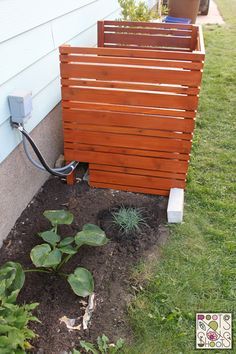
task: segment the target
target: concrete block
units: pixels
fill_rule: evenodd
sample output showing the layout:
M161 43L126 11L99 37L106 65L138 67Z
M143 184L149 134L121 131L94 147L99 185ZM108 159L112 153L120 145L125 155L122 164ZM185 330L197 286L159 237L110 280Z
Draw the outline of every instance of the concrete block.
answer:
M184 190L179 188L171 188L169 198L167 210L167 215L168 223L181 223L183 220L184 199Z

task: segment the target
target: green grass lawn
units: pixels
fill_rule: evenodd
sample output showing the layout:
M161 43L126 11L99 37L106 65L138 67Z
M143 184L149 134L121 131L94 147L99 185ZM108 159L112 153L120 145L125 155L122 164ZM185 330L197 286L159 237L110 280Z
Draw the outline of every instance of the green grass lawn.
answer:
M226 26L205 26L204 33L206 48L206 59L197 125L195 134L187 188L185 196L185 210L184 223L170 228L171 238L162 251L162 258L152 270L152 277L146 289L139 294L129 310L130 318L137 340L133 347L127 349L127 353L153 354L166 353L170 354L191 353L230 353L221 349L217 351L195 350L195 313L200 311L207 312L233 312L236 319L235 307L236 301L236 241L235 232L236 214L235 182L236 170L236 153L235 149L236 141L236 91L236 0L216 0L226 22ZM136 279L143 279L146 269L146 265L141 265L135 272ZM236 353L236 347L232 352Z

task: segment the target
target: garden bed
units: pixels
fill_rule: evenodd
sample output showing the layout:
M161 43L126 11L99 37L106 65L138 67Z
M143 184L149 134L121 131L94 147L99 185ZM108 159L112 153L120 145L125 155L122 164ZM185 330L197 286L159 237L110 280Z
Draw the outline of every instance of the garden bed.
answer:
M42 215L45 209L66 209L71 211L75 218L72 226L62 226L63 235L67 236L74 235L86 223L95 223L105 230L111 241L105 246L93 248L83 246L78 254L66 265L65 270L71 271L77 266L82 265L93 273L95 280L96 307L88 330L68 331L64 323L60 323L59 319L64 316L76 318L84 315L82 299L74 294L67 283L62 280L51 275L39 273L27 273L25 285L19 296L19 303L40 302L40 306L34 312L41 322L32 324L32 328L38 333L39 337L33 344L35 353L59 353L78 347L80 339L86 339L94 342L98 336L104 333L113 341L121 337L128 341L132 340L132 333L126 315L127 305L132 299L138 287L131 275L133 266L153 253L158 254L157 247L167 236L167 231L160 224L165 221L166 213L167 198L105 189L91 189L85 181L73 186L63 184L55 178L51 178L45 184L38 194L24 211L9 235L0 251L1 264L10 260L20 262L25 269L33 267L29 256L31 248L42 242L37 233L48 229L48 221ZM110 211L123 205L141 208L147 224L142 226L141 231L125 237L111 222ZM81 317L77 324L82 322Z

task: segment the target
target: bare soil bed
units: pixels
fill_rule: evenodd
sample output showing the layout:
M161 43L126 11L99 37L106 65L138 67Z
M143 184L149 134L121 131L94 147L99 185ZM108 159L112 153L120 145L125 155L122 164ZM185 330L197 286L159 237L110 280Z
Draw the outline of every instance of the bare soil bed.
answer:
M38 273L27 273L25 285L19 296L19 303L40 302L39 307L35 310L35 314L42 322L31 324L32 328L38 333L39 337L34 342L34 353L57 354L79 347L79 341L83 339L91 341L95 341L98 336L104 333L113 341L121 337L127 341L133 340L132 331L129 325L127 315L127 305L132 299L134 291L130 277L132 267L148 256L159 243L161 238L166 237L167 231L161 225L166 221L166 214L167 198L105 189L91 189L85 181L73 186L69 186L54 178L50 178L44 185L19 218L0 251L1 264L10 260L19 262L23 265L24 269L33 268L29 255L32 247L43 242L36 233L49 229L49 224L43 215L43 210L54 209L66 209L71 211L75 217L72 226L62 226L59 231L64 236L75 235L85 223L93 223L99 225L104 230L111 241L106 245L101 247L82 247L79 251L64 268L65 273L73 270L78 266L83 266L92 272L95 280L96 307L88 330L69 331L64 323L60 323L59 319L64 316L71 318L77 318L84 315L84 306L80 298L74 294L67 283L63 279L46 274ZM142 208L147 225L142 226L140 232L125 236L112 224L110 211L121 206L129 206ZM78 323L83 321L79 318Z

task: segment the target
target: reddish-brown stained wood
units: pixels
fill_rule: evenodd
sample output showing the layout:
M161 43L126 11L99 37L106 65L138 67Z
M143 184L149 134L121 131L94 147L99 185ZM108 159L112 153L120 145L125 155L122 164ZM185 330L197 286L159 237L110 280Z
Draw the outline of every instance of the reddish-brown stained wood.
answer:
M81 101L86 102L107 103L128 105L132 105L136 104L142 106L165 108L171 108L196 111L198 101L198 97L194 96L166 94L163 93L159 94L158 92L154 93L149 92L149 93L136 92L128 91L124 90L124 91L112 89L104 89L84 87L77 88L75 87L65 87L62 91L62 99L67 100Z
M101 171L90 169L90 180L93 184L93 182L100 182L105 183L108 181L112 184L118 184L130 186L134 186L148 188L151 186L155 189L165 189L167 190L174 187L179 188L185 188L185 181L171 179L165 178L153 177L141 175L134 175L126 173L125 174L121 173L105 171Z
M130 65L154 67L175 68L185 69L190 70L199 70L203 68L203 63L201 62L184 61L170 60L165 60L149 58L134 58L106 56L97 56L75 55L68 55L64 54L60 56L61 62L70 63L94 63L107 64L105 63L111 64Z
M169 118L158 116L141 115L135 114L122 113L114 112L111 116L111 113L106 111L96 111L74 110L70 110L63 110L64 122L82 125L80 124L102 125L106 126L129 127L136 129L158 130L162 130L171 132L192 133L194 126L194 120L190 119ZM186 136L187 139L191 137Z
M202 33L198 26L175 24L105 21L100 21L98 25L98 48L81 48L64 46L60 48L64 140L65 158L69 160L76 160L90 163L90 182L92 186L125 190L144 193L168 195L171 187L185 188L189 160L204 59L204 49Z
M151 84L135 83L112 81L107 81L79 79L62 79L61 82L62 86L77 87L83 86L90 87L97 87L125 89L131 90L142 91L154 91L170 93L193 95L199 95L199 87L195 87L181 86L171 85Z
M192 29L192 25L184 25L180 24L162 23L143 22L131 21L119 21L107 20L103 20L105 28L108 25L118 26L122 27L122 26L142 28L150 28L148 27L155 28L162 28L175 29L190 30Z
M175 70L154 68L152 67L145 67L139 70L135 67L129 66L122 66L120 67L111 65L101 64L93 64L86 63L84 64L80 63L76 64L62 63L61 66L61 74L62 78L69 78L67 77L75 78L80 77L90 79L111 80L120 81L154 83L170 84L183 85L188 85L193 87L197 87L200 85L202 74L200 71Z
M106 133L100 134L99 132L87 131L80 131L68 130L64 129L64 140L70 142L77 142L97 145L122 147L133 148L139 147L139 149L159 151L173 152L186 153L190 153L191 147L191 141L155 137L150 137L144 136L140 137L135 135L121 134Z
M136 175L134 174L140 175L158 177L181 180L185 181L186 179L186 174L180 174L171 172L153 171L142 169L134 169L125 167L111 166L94 164L90 163L90 167L89 165L90 170L106 171L113 172L117 172L121 173L126 174L126 173Z
M74 185L76 182L76 175L74 170L70 175L66 177L67 184L72 185ZM67 165L68 164L72 161L66 161Z
M200 52L193 53L193 52L172 51L158 50L145 49L135 50L128 48L109 48L101 47L97 48L79 47L73 47L61 46L59 50L61 54L84 54L110 56L126 57L145 58L179 60L185 60L189 61L190 60L198 62L199 61L204 61L205 55L204 53Z
M165 138L169 138L185 140L191 140L192 138L192 134L179 132L165 131L154 129L150 130L146 129L141 129L130 127L129 128L125 127L118 126L102 125L82 124L70 123L66 123L65 121L64 125L64 129L69 130L91 131L98 132L125 134L142 136L160 137Z
M162 116L148 115L131 113L115 112L103 111L85 110L79 109L75 110L67 109L63 109L63 113L64 123L68 122L80 124L96 124L98 125L113 126L134 127L144 129L175 131L190 133L192 133L194 128L195 122L193 119L170 118Z
M180 173L187 173L188 163L189 162L185 161L172 160L161 158L155 158L130 155L121 154L107 153L89 151L85 151L73 150L67 149L69 150L65 150L65 158L83 162L116 166L123 166L133 168L145 169L150 170L157 170L169 172Z
M64 101L62 101L62 107L66 109L68 108L79 109L86 109L97 110L101 111L101 110L113 112L134 113L149 114L150 116L155 115L170 117L177 117L193 119L195 118L196 112L194 111L177 110L169 109L163 109L146 107L136 106L115 105L113 104L100 104L93 102L85 103L87 102Z
M124 42L126 46L127 45L136 45L146 47L150 46L154 47L171 48L169 47L180 48L190 48L191 42L191 38L189 37L168 36L163 35L153 36L142 34L133 34L121 33L117 34L111 33L105 33L104 38L104 44L108 43L110 44L123 45Z
M84 144L71 142L67 142L65 141L63 146L67 149L83 151L102 152L120 154L127 155L142 156L151 157L155 157L178 160L183 161L189 161L189 154L185 154L176 152L166 152L160 151L146 150L138 149L138 146L136 149L130 148L118 147L104 146L100 145Z
M98 47L103 47L104 45L104 21L98 21L97 24L98 28L97 33L97 43Z
M104 32L124 33L151 34L149 35L157 34L167 36L167 35L180 36L186 36L191 37L192 35L192 30L188 30L178 29L180 30L175 29L157 28L143 28L127 27L107 26L108 25L104 26Z

